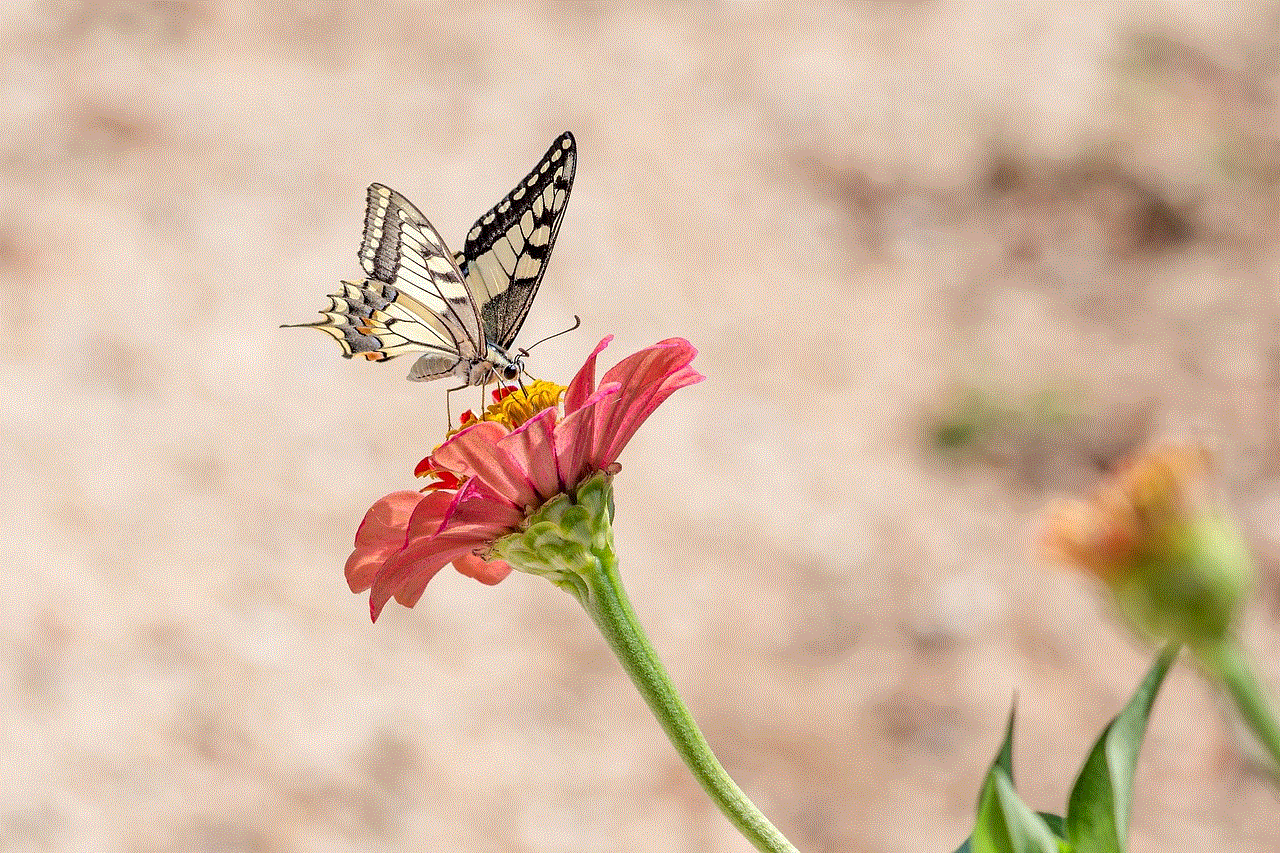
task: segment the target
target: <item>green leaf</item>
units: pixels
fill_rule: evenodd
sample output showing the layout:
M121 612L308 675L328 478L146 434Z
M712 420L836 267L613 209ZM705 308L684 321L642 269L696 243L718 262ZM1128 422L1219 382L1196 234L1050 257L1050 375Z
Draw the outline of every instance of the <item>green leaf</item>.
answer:
M1134 776L1139 752L1151 710L1162 681L1179 651L1179 646L1169 645L1160 655L1127 705L1104 730L1086 760L1069 796L1066 817L1066 837L1073 849L1101 853L1124 853L1132 802Z
M1058 839L1045 819L1025 805L1017 795L1012 780L1012 742L1016 713L1016 707L1010 711L1005 735L990 768L979 797L974 833L956 853L1059 853ZM1049 816L1059 827L1061 822L1055 817Z
M993 762L992 770L997 768L1002 769L1012 782L1014 777L1012 765L1012 741L1016 717L1016 702L1010 712L1003 741Z

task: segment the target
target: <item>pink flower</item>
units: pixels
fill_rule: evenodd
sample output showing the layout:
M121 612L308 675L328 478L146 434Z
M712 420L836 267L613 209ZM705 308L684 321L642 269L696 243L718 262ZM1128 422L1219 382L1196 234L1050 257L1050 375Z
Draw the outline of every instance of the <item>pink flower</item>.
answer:
M605 373L598 388L595 379L596 358L613 337L602 340L570 383L564 395L563 412L554 404L525 419L528 401L518 392L505 399L526 406L517 426L490 419L471 424L448 439L420 467L435 471L439 480L428 494L404 491L383 497L369 510L356 535L355 549L347 561L346 576L353 593L370 589L370 613L375 620L391 597L409 608L415 604L434 575L451 561L457 570L484 583L495 584L510 574L511 567L499 560L483 559L493 541L521 529L527 515L558 494L572 491L595 472L616 473L618 456L642 423L675 390L705 378L690 366L697 351L684 339L667 339L629 356Z

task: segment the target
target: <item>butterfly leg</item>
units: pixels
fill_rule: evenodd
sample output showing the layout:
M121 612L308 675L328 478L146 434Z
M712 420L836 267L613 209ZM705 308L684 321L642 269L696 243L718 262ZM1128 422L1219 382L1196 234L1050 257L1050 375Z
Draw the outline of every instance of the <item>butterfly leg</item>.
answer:
M454 388L446 390L446 410L448 422L448 428L453 429L453 423L451 413L451 394L456 391L462 390L470 386L466 384Z

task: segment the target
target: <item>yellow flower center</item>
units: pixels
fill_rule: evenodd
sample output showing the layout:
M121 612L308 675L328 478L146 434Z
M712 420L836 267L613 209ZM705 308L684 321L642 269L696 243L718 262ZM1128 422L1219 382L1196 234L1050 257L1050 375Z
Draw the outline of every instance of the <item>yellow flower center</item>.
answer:
M449 430L448 437L480 420L498 422L510 429L517 428L542 411L557 406L566 388L545 380L534 380L527 385L520 387L508 386L493 392L496 400L486 408L479 419L469 410L462 415L459 426Z
M494 392L495 402L489 405L478 420L470 409L462 414L459 426L448 430L446 439L481 420L498 422L512 430L522 425L539 413L547 409L556 407L567 388L545 380L534 380L525 387L504 387ZM431 467L431 457L427 456L414 470L415 477L433 479L424 489L456 489L464 482L451 472L437 470Z
M563 386L544 380L534 380L526 386L511 389L498 393L499 399L487 407L481 418L483 420L500 422L510 429L514 429L522 425L540 412L558 405L562 396L567 389Z

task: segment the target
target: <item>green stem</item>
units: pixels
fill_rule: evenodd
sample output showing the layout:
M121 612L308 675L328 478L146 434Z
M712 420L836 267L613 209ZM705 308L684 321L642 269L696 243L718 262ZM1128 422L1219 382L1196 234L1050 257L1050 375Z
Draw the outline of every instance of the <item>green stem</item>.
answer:
M1243 720L1270 756L1274 765L1273 773L1280 772L1280 728L1260 683L1256 677L1243 651L1235 641L1226 641L1215 647L1202 652L1201 657L1210 671L1217 675L1234 701Z
M587 593L579 598L693 775L724 814L757 849L769 853L796 853L796 849L767 819L734 782L716 758L676 691L675 687L643 630L626 595L617 571L617 562L610 550L604 553L596 552L595 570L584 573Z
M734 782L715 757L681 699L635 615L618 575L612 527L613 496L609 475L599 474L579 485L574 492L555 496L531 515L523 532L510 534L494 544L494 555L509 562L513 568L543 577L575 596L591 617L695 778L723 813L756 848L764 853L796 853L796 849L761 813Z

